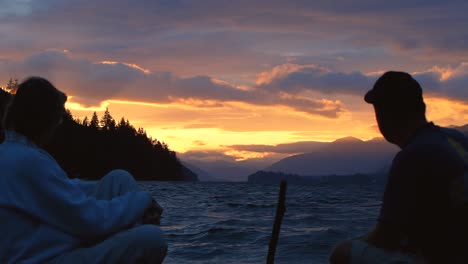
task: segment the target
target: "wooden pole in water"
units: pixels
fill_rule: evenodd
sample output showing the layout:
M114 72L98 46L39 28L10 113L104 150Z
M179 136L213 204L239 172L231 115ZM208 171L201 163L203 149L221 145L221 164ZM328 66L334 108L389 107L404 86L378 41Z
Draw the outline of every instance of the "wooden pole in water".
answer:
M286 210L285 204L285 200L287 183L285 180L281 181L279 196L278 203L275 220L272 232L272 236L269 245L269 249L267 259L267 264L273 264L275 259L275 255L277 242L279 237L280 228L281 228L282 219Z

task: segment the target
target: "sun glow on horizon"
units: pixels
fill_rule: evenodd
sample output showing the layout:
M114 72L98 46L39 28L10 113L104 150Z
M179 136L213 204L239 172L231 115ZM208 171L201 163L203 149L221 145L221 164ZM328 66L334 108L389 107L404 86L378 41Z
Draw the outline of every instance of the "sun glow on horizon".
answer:
M150 136L166 143L173 150L181 154L193 151L217 151L238 161L276 157L278 153L248 151L242 151L230 148L231 145L265 145L272 146L304 141L331 142L341 138L350 136L365 140L370 140L381 136L377 127L373 111L371 106L361 102L361 106L345 113L337 118L312 118L284 107L258 106L238 102L223 102L188 99L182 99L167 103L160 103L126 100L107 100L102 102L96 107L86 107L73 101L74 97L70 96L67 105L76 118L82 119L86 116L90 117L95 110L100 117L107 106L116 121L123 117L127 118L134 126L144 128ZM427 112L428 119L440 125L464 125L468 119L468 106L462 102L436 97L426 96ZM292 155L297 153L283 154L283 156Z
M106 107L108 107L109 103L108 101L102 101L99 106L93 106L87 107L79 103L73 102L72 101L73 96L68 96L68 99L66 103L65 102L65 107L73 111L73 110L78 111L94 111L98 112L101 111L105 111Z

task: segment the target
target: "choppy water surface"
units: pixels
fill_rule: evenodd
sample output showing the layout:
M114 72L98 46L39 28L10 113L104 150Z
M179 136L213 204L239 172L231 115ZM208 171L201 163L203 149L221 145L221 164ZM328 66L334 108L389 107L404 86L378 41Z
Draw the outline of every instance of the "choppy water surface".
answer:
M165 182L142 182L142 187L152 193L165 210L162 225L169 243L169 251L165 263L265 263L278 199L279 185L268 185L241 183L215 183ZM284 217L276 254L276 263L327 263L327 257L332 247L337 241L363 234L374 224L379 209L382 186L350 184L335 185L323 184L321 185L288 185L286 200L287 211Z

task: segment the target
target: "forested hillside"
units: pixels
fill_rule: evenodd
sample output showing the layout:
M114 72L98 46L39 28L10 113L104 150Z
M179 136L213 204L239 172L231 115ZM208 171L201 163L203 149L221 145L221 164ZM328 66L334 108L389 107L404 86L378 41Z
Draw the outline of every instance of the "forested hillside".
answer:
M58 162L71 178L98 179L113 169L124 169L129 171L139 180L197 180L197 176L189 170L181 165L174 151L171 151L165 143L149 137L143 128L135 128L129 121L122 117L117 123L107 108L104 114L100 119L95 111L91 118L86 117L82 120L74 119L70 111L65 114L62 125L58 129L52 141L45 148ZM12 94L0 89L0 116L3 117L5 107Z

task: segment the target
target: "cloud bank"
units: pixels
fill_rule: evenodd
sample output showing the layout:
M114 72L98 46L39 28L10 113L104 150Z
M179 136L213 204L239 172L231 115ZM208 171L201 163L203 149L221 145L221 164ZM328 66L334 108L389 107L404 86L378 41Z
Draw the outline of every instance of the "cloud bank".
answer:
M47 77L58 86L73 96L73 101L89 106L98 105L101 101L113 99L157 103L165 103L178 102L182 99L209 100L220 102L241 102L254 105L269 106L283 106L299 112L333 118L337 117L342 110L341 103L321 98L311 98L300 96L294 93L283 93L279 91L254 87L247 90L239 88L227 82L222 82L209 76L202 76L182 77L170 72L151 71L129 63L104 61L98 62L72 56L69 52L53 50L49 50L26 58L20 61L3 61L0 65L0 78L7 80L11 77L37 75ZM203 107L202 103L199 107Z
M256 84L241 87L206 75L183 77L171 72L155 71L151 69L145 69L135 64L123 62L95 61L75 55L68 51L48 50L16 61L4 59L0 61L0 78L6 81L11 77L23 77L33 75L43 76L50 79L59 87L73 96L73 101L88 106L97 105L106 100L123 100L156 103L165 103L199 101L207 103L197 103L196 107L222 107L224 102L238 102L260 106L285 107L294 111L329 118L337 118L347 107L337 99L339 95L348 95L360 97L370 88L380 74L368 74L360 72L340 72L316 65L302 65L290 63L275 66L257 74ZM433 67L424 71L412 73L421 84L426 94L462 101L468 101L468 90L466 86L468 79L468 63L462 63L454 67ZM313 97L307 92L314 92Z

